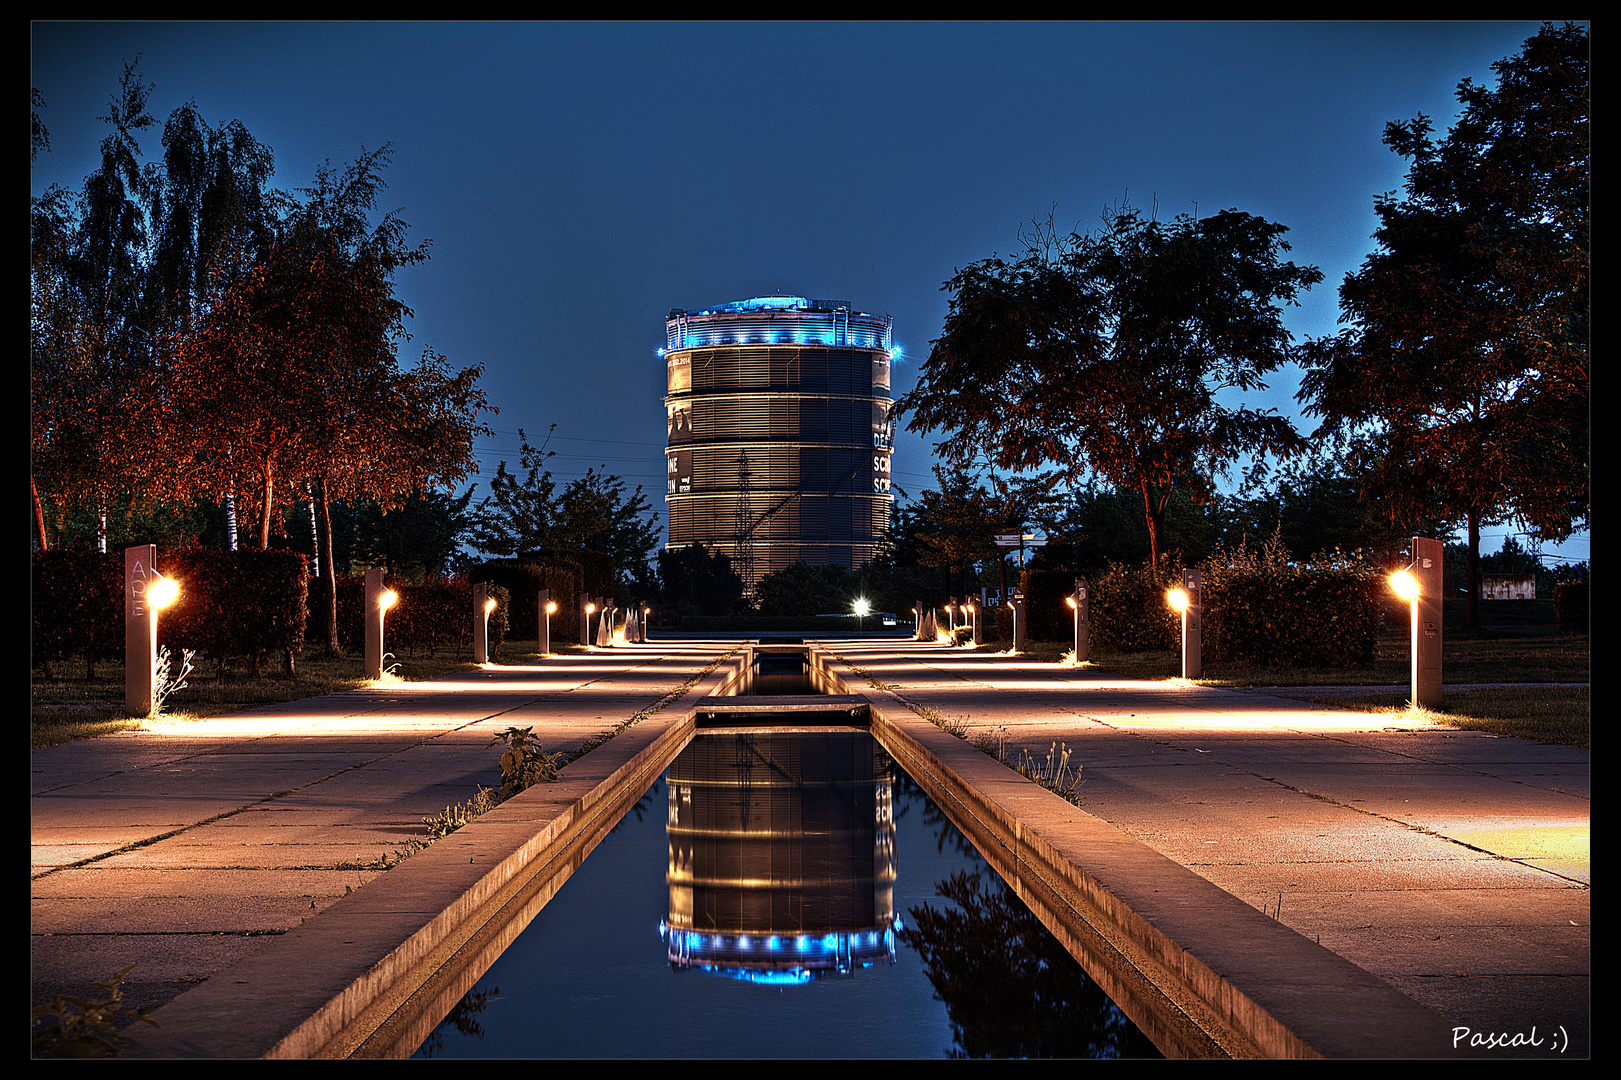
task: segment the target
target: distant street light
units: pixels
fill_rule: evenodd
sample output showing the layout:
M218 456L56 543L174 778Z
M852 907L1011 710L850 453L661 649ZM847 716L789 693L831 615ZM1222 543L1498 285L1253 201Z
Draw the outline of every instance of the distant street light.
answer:
M865 598L855 600L853 608L858 617L858 632L864 632L864 617L870 610L870 604Z

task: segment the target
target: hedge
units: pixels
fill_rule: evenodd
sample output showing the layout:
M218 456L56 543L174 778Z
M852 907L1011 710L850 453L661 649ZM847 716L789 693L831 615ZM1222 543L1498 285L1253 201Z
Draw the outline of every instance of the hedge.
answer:
M307 612L307 577L304 556L282 551L225 551L190 547L158 555L157 570L181 585L179 599L159 618L159 643L174 648L192 649L223 667L230 658L245 657L257 668L264 655L280 654L289 673L303 646ZM123 553L46 552L34 552L32 608L35 658L50 673L50 662L76 655L85 659L90 674L97 659L121 659L124 646Z
M516 559L494 559L470 570L468 576L471 582L485 581L504 588L510 596L510 609L507 614L510 636L519 640L539 640L538 592L545 588L559 609L552 615L550 629L553 642L579 640L579 582L581 578L580 564L554 556L544 555L536 557L527 556Z
M158 569L180 585L180 595L175 605L164 612L158 622L160 644L197 650L201 657L215 660L222 673L228 658L248 658L256 675L264 655L279 654L287 674L294 674L296 658L302 653L308 620L308 577L306 557L297 553L273 550L227 551L205 548L189 548L158 556Z
M1590 632L1589 598L1590 593L1588 580L1560 582L1554 586L1554 606L1559 627L1562 632L1572 634L1586 634Z
M1387 596L1382 574L1371 564L1335 554L1304 563L1292 563L1279 545L1270 544L1255 551L1244 546L1214 555L1200 566L1203 596L1202 645L1206 660L1248 665L1345 667L1369 663L1384 625ZM1166 556L1156 572L1147 565L1109 564L1103 573L1089 579L1089 639L1093 653L1176 651L1180 646L1180 617L1165 601L1166 590L1182 583L1183 569L1178 559ZM1029 571L1023 576L1030 641L1063 641L1071 638L1073 614L1063 599L1072 592L1076 575L1068 571ZM1002 640L1011 639L1011 614L1005 607L996 614Z
M384 586L396 592L399 599L385 617L383 645L386 652L397 658L403 654L412 657L422 648L432 658L440 647L471 647L473 624L472 582L466 578L453 578L416 585L385 580ZM338 617L340 645L349 653L361 653L365 647L362 614L364 599L364 578L355 577L338 580ZM489 643L492 656L507 637L510 596L504 587L491 583L489 593L498 601L489 621Z
M32 599L32 662L43 666L47 677L54 677L51 663L75 657L85 660L88 677L93 677L96 660L122 658L124 645L123 604L123 553L47 551L33 553L31 571Z
M1335 554L1300 563L1291 562L1274 550L1251 551L1242 545L1237 550L1216 554L1203 565L1203 646L1205 656L1214 661L1261 666L1348 667L1369 664L1384 624L1385 594L1383 576L1373 564Z

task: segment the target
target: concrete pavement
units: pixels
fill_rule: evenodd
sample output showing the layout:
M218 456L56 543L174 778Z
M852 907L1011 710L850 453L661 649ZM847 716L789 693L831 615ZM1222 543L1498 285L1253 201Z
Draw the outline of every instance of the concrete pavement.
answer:
M399 683L247 711L207 721L150 724L146 729L38 750L31 754L31 986L34 1005L56 994L94 995L91 985L134 963L124 994L126 1006L155 1008L223 969L264 952L282 934L382 875L411 839L424 836L423 819L499 784L498 750L489 747L497 731L532 726L547 751L569 750L644 710L656 707L729 647L715 642L682 642L555 656L539 666L502 666L431 682Z
M1541 1041L1492 1053L1573 1057L1589 1052L1589 754L1314 706L1276 697L1130 680L903 641L835 641L828 646L905 702L976 733L995 733L1039 756L1061 741L1084 768L1083 809L1432 1008L1455 1026ZM88 985L134 962L128 1004L156 1007L209 976L273 948L278 937L384 873L384 862L421 831L421 819L496 783L494 732L533 725L547 749L567 749L662 701L724 651L716 642L682 641L554 659L540 668L501 668L437 683L401 684L33 752L31 759L33 999L88 991ZM1549 1050L1561 1030L1569 1048Z
M904 701L974 735L1004 737L1009 750L1044 758L1056 741L1084 768L1081 808L1384 980L1471 1033L1492 1032L1541 1042L1499 1051L1506 1056L1587 1056L1589 1044L1590 974L1589 752L1325 707L1276 696L1110 678L1096 672L907 642L836 645L835 651Z

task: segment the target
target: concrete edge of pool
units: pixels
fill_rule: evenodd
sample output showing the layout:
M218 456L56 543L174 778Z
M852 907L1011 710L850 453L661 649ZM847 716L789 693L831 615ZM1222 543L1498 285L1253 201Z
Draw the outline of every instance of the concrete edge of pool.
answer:
M1169 1057L1431 1057L1450 1053L1439 1016L1348 961L1303 937L1178 864L1045 790L912 713L891 693L870 690L852 695L856 674L813 646L807 667L816 690L867 700L873 734L954 821L1108 993ZM138 1033L128 1056L182 1058L404 1056L409 1054L691 738L704 697L748 693L752 658L746 652L730 658L695 688L692 707L665 709L569 765L560 782L531 789L391 870L384 880L344 898L254 958L218 974L156 1012L162 1030Z

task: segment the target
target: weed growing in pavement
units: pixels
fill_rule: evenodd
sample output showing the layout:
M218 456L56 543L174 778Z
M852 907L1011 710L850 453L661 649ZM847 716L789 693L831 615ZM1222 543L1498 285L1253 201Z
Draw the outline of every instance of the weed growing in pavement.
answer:
M116 1032L115 1021L120 1016L160 1027L145 1008L126 1011L121 1010L121 986L135 966L130 964L107 981L91 984L108 992L106 999L94 1001L87 998L59 995L32 1010L32 1026L54 1017L57 1026L45 1028L32 1038L32 1054L36 1057L71 1058L116 1057L132 1040Z
M514 726L506 729L494 737L489 746L505 744L507 749L501 756L499 762L501 781L498 800L503 801L538 783L556 781L559 767L565 763L565 755L560 752L545 752L540 743L533 735L533 727L518 728Z
M1022 749L1010 755L1005 726L975 735L968 741L982 752L1039 784L1075 805L1080 805L1081 766L1070 767L1072 752L1063 742L1053 741L1045 758L1039 758Z
M157 653L154 674L153 698L154 702L153 715L161 717L166 700L175 692L187 688L186 678L192 673L196 650L182 648L179 672L174 674L171 654L168 646L162 646Z

